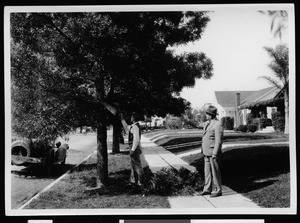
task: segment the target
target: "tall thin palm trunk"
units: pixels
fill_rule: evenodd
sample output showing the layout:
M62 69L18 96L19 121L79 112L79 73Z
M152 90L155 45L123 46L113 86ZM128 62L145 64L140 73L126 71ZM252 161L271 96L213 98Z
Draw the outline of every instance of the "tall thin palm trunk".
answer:
M289 102L287 89L285 89L284 92L284 97L285 113L285 127L284 134L289 134Z

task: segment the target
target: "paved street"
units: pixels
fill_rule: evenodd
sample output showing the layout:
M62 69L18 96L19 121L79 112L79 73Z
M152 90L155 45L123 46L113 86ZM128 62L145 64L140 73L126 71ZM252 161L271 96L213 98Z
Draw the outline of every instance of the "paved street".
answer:
M66 166L60 166L60 164L56 164L52 174L48 176L44 176L41 166L37 165L28 167L20 166L10 166L11 170L11 209L17 209L25 203L32 197L51 183L60 176L79 163L89 155L95 151L96 151L96 133L90 133L88 134L76 134L70 135L70 138L68 142L70 148L67 153ZM108 129L108 142L111 137L112 131Z

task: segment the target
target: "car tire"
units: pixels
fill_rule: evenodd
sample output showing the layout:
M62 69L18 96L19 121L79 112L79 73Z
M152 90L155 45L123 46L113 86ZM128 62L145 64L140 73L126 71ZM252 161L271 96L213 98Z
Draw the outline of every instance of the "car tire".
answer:
M26 139L22 140L18 140L12 143L11 150L11 154L14 155L20 155L25 157L29 157L31 156L30 141ZM12 159L11 162L11 164L18 166L23 166L25 163L26 162Z

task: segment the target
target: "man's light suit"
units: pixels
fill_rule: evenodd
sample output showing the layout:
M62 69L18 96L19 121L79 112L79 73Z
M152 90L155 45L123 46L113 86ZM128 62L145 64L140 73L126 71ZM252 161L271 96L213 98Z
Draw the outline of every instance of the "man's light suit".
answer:
M209 120L204 126L202 140L202 152L204 156L204 160L205 164L204 167L205 181L204 190L202 191L212 192L213 186L213 182L215 186L217 193L222 193L221 181L220 162L222 152L221 149L222 149L223 133L224 131L220 121L216 119L212 119L209 123Z

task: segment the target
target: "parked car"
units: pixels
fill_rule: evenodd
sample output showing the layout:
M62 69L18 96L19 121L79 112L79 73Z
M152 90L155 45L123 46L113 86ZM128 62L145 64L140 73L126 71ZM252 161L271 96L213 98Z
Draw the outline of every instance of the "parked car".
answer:
M40 164L42 165L44 169L46 174L50 174L53 168L53 164L58 164L65 165L67 155L67 151L69 148L69 144L62 144L59 148L52 145L43 140L32 139L24 138L20 138L13 141L11 147L11 164L18 166L26 166Z

